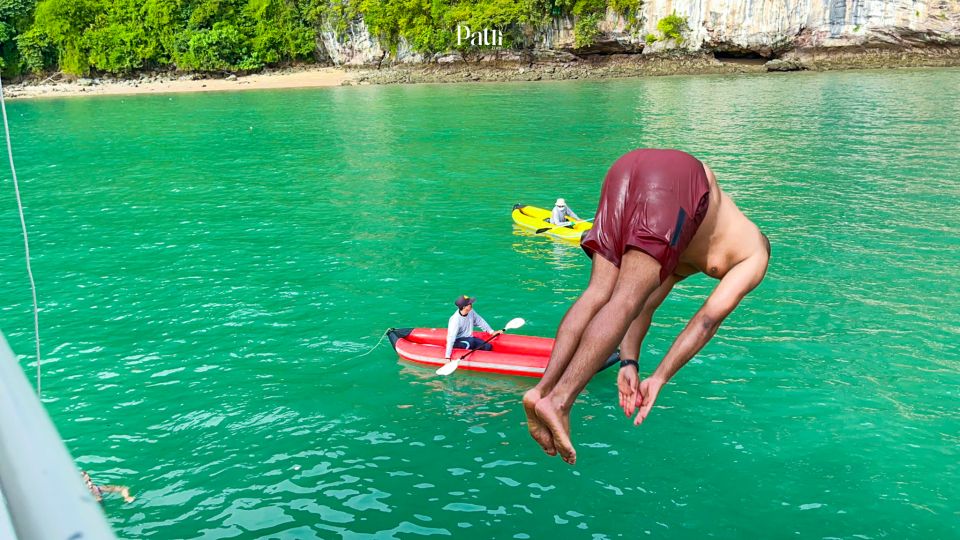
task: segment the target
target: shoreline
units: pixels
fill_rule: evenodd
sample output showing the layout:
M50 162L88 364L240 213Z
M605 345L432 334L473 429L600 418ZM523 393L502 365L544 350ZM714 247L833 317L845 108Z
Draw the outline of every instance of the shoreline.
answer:
M214 77L208 74L144 73L126 78L74 78L57 73L42 80L31 80L3 86L6 98L15 100L46 98L284 89L381 84L496 82L591 79L596 80L650 76L761 73L796 71L834 71L838 70L960 67L960 46L914 48L855 48L796 50L772 60L760 58L719 58L704 52L654 55L622 54L579 57L569 53L549 51L545 54L490 54L462 56L456 52L429 63L396 64L379 69L372 67L337 67L306 65L270 70L243 76Z
M120 95L133 95L233 91L329 87L349 84L356 75L355 71L335 67L315 66L299 66L239 76L232 75L221 78L214 78L207 75L194 73L180 74L143 74L128 78L77 78L56 74L40 81L27 81L3 86L5 97L12 100Z

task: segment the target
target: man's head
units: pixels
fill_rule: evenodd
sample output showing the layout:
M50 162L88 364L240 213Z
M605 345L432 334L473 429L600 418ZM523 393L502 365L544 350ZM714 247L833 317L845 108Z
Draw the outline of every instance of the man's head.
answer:
M565 208L566 206L565 200L562 198L558 198L556 201L555 206L561 208Z
M475 302L476 298L472 298L466 295L463 295L456 300L455 305L459 308L460 312L465 314L472 310L472 304Z

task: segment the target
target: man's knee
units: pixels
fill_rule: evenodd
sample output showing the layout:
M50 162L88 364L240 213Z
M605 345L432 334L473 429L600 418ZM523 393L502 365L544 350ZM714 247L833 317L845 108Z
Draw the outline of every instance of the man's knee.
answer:
M617 309L630 314L631 320L639 317L643 312L648 300L652 297L658 286L660 281L658 276L653 276L651 280L644 282L634 282L618 283L612 294L608 303L617 306Z
M647 300L654 289L643 291L639 291L632 288L625 287L623 288L618 288L611 297L608 303L616 307L617 310L628 314L632 320L640 316L642 312Z
M611 287L607 287L590 284L581 295L580 299L586 306L591 306L597 309L605 304L610 300L613 290Z
M588 301L598 304L602 304L609 300L617 282L619 271L618 267L598 254L592 255L592 266L590 279L586 289L581 297Z

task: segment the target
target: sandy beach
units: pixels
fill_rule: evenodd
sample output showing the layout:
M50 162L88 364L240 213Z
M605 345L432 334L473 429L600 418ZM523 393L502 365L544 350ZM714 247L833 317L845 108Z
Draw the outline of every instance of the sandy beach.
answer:
M187 74L182 76L162 75L143 75L135 79L68 78L59 74L46 80L4 85L5 96L9 99L111 95L155 94L167 93L223 91L326 87L350 84L355 78L357 73L334 67L310 67L257 73L245 76L230 76L226 78L203 78L198 75Z

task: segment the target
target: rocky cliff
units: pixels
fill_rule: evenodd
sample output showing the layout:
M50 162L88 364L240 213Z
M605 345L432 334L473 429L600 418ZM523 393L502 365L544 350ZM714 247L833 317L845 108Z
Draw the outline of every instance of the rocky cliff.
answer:
M520 29L517 34L522 36L511 51L476 51L484 58L515 59L519 55L570 54L580 57L608 54L647 54L678 50L696 54L711 53L721 57L800 58L812 51L834 51L960 47L960 0L646 0L633 17L625 18L609 10L598 26L598 34L590 46L575 47L575 17L557 17L542 24ZM347 33L324 32L319 48L330 62L337 65L375 65L399 63L449 62L459 58L458 54L423 55L413 52L403 40L392 55L371 35L361 19L349 23ZM685 20L681 40L668 38L657 25L673 13Z

